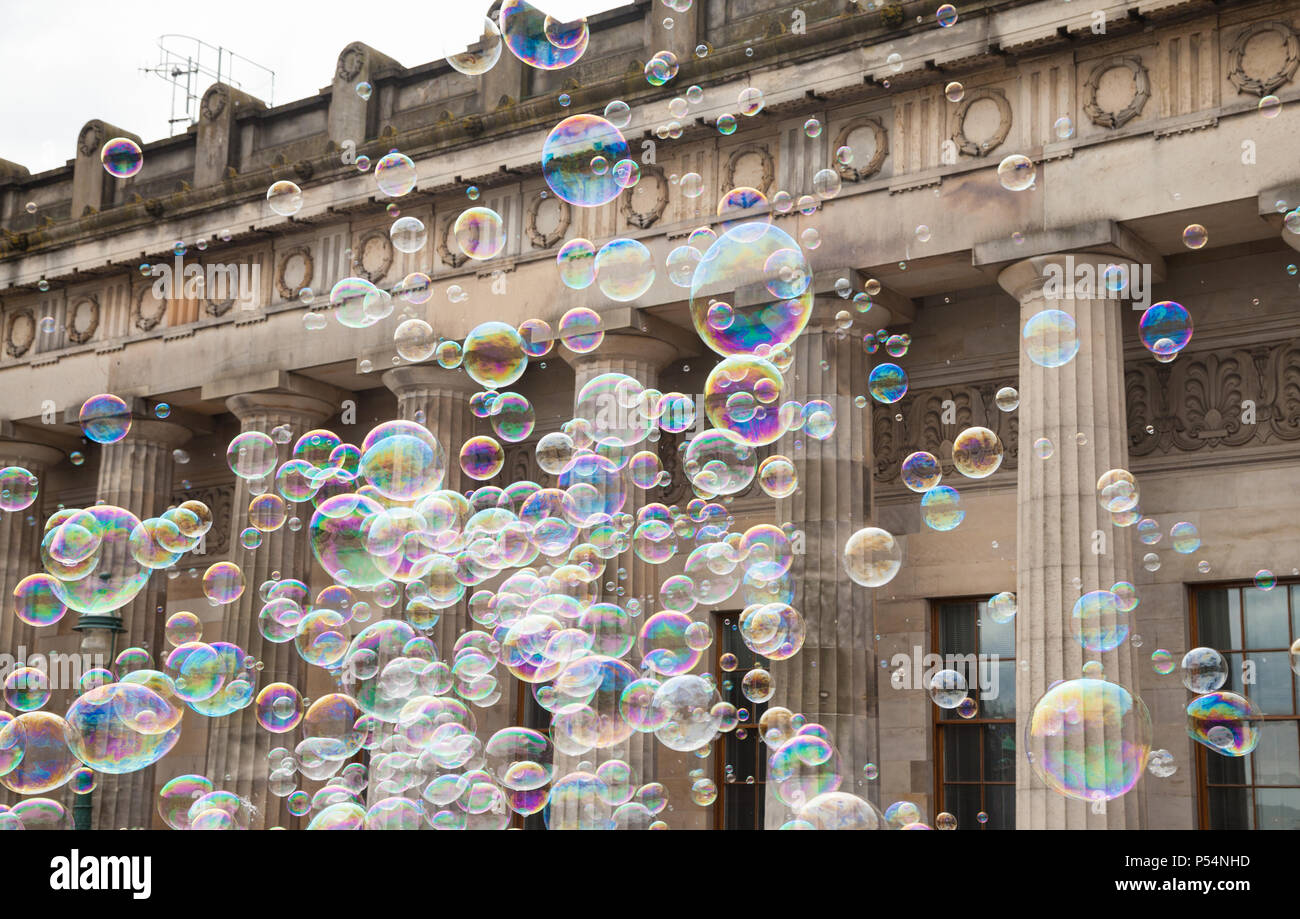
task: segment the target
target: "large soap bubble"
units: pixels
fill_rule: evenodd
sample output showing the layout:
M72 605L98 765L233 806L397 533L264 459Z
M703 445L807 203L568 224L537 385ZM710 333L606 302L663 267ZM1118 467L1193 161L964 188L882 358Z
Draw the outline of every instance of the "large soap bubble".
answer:
M1025 751L1034 772L1051 789L1070 798L1091 801L1116 799L1131 790L1143 773L1150 749L1151 723L1149 712L1141 699L1122 686L1100 679L1078 679L1056 684L1037 701L1025 730Z

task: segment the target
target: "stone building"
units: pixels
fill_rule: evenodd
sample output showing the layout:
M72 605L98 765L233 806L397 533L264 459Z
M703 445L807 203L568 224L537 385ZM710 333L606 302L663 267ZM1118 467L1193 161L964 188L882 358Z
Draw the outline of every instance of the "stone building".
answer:
M825 443L788 435L777 447L797 461L802 489L774 509L804 533L794 604L810 624L804 651L774 668L778 703L830 728L855 790L883 808L900 799L957 815L961 828L996 827L1142 828L1295 827L1300 821L1300 718L1286 652L1300 628L1300 320L1294 263L1300 239L1283 221L1299 203L1300 8L1283 0L969 0L951 28L936 27L933 2L874 5L835 0L699 0L684 14L644 0L590 18L590 49L575 66L547 73L505 54L486 76L466 77L439 61L407 67L358 42L345 47L325 90L275 108L219 83L205 92L197 125L144 147L144 170L126 181L105 175L99 148L129 130L89 120L67 165L39 174L0 160L0 465L22 465L42 477L38 504L0 519L0 647L11 653L161 649L164 616L188 608L203 617L205 638L238 642L265 663L263 679L296 679L312 697L330 689L329 677L259 636L255 589L224 609L208 606L196 576L217 559L238 561L252 586L279 572L325 586L301 531L277 531L254 552L239 546L250 493L225 465L226 443L241 430L328 428L355 443L379 420L417 415L451 448L479 429L466 401L477 389L464 374L397 358L390 324L305 330L303 287L324 302L333 283L354 273L389 288L416 269L432 275L436 295L419 310L440 336L458 340L485 318L555 320L575 305L600 311L607 337L596 352L536 361L517 385L539 412L534 438L511 448L501 480L542 479L531 447L572 415L574 392L596 372L623 371L665 391L700 392L712 358L692 328L684 292L661 270L651 290L630 305L561 286L554 257L565 239L637 238L662 262L735 186L809 195L815 171L832 166L843 181L838 196L772 216L792 237L814 227L815 315L794 349L793 398L831 401L839 427ZM1136 639L1100 656L1107 676L1139 692L1153 715L1153 746L1170 750L1179 768L1100 808L1057 796L1036 779L1019 750L1028 711L1052 681L1077 677L1086 656L1067 631L1076 595L1123 580L1137 584ZM37 570L40 527L56 507L115 502L144 518L194 496L218 514L200 557L151 582L115 621L66 619L37 633L10 614L7 598L20 577ZM99 781L93 817L96 827L159 826L153 792L172 775L198 771L260 803L267 825L299 826L265 790L265 755L276 742L243 713L211 724L188 712L180 746L154 769ZM1150 272L1149 300L1177 299L1195 317L1195 337L1173 363L1160 363L1140 345L1131 301L1105 296L1069 301L1083 341L1076 360L1050 371L1029 362L1019 344L1022 323L1053 300L1044 280L1069 257L1072 267L1132 264ZM721 740L708 761L649 746L632 759L669 790L671 827L779 826L782 810L764 792L761 744L755 731ZM538 156L548 130L570 112L600 112L615 98L633 107L626 135L641 161L641 181L607 208L578 209L546 193ZM1269 718L1258 752L1242 761L1216 757L1188 739L1179 677L1153 672L1148 654L1218 646ZM944 716L900 662L929 653L997 654L1000 688L971 720ZM1140 482L1142 515L1197 525L1203 545L1190 555L1141 544L1098 506L1093 483L1111 468L1129 468ZM397 203L431 229L428 246L413 255L393 250L385 198L353 161L397 148L417 162L418 188ZM899 475L900 460L921 448L940 456L967 516L953 531L929 529ZM183 264L237 266L256 286L220 297L159 299L139 264L175 263L173 242L188 245ZM849 534L871 522L901 537L904 567L886 587L867 591L845 578L839 555ZM880 328L910 335L908 395L896 405L856 405L873 362L861 337ZM468 262L448 232L472 187L506 220L507 248L490 262ZM82 441L75 419L84 399L104 391L130 400L137 417L126 441L104 447ZM977 482L951 473L952 438L971 424L995 430L1007 449L1001 470ZM882 287L846 335L836 325L838 279ZM736 771L711 808L690 804L688 770ZM1016 152L1034 160L1035 187L1014 193L998 184L998 162ZM762 89L766 106L726 135L715 126L747 85ZM300 184L306 203L289 219L268 210L265 190L282 177ZM773 501L754 488L730 504L739 527L773 519ZM1001 590L1019 595L1015 626L995 629L979 605ZM676 53L681 72L662 88L644 80L643 63L661 49ZM665 575L628 557L629 593L652 596ZM659 444L675 482L654 501L689 499L671 437ZM668 101L695 83L705 96L670 133ZM484 719L529 720L522 691ZM695 613L719 619L713 654L728 650L728 609ZM674 182L689 171L704 177L705 195L688 199ZM993 395L1009 384L1022 396L1015 412L999 411ZM467 620L461 608L438 626L441 648ZM1259 569L1276 571L1280 586L1266 593L1251 586ZM1209 244L1189 250L1182 230L1204 225Z

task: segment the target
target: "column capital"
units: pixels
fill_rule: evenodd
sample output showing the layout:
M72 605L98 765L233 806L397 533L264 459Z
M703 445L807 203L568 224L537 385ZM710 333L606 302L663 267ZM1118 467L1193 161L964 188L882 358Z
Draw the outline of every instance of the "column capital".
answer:
M1073 299L1110 299L1105 294L1104 272L1111 266L1121 264L1115 256L1104 252L1084 252L1056 253L1032 256L1003 267L998 273L997 280L1002 289L1023 304L1027 301L1045 297L1044 288L1052 278L1072 292L1081 279L1077 272L1085 265L1090 271L1093 296L1074 296ZM1046 299L1059 299L1048 295Z
M336 413L338 409L335 404L315 397L282 392L254 392L232 395L226 399L226 406L244 425L263 416L274 415L295 416L301 418L305 427L314 427Z
M603 362L613 365L621 363L642 364L657 372L673 363L682 354L676 346L657 338L625 332L607 332L598 348L586 354L576 354L561 346L561 357L576 370L592 367Z
M16 465L30 470L34 467L45 468L55 465L63 460L66 454L54 447L29 441L0 438L0 466Z
M385 386L400 399L405 395L420 393L439 393L472 395L485 389L463 372L428 364L396 367L381 374L381 379Z
M138 418L132 418L131 426L123 442L141 442L161 445L171 449L177 448L190 441L194 435L194 431L184 425L165 420Z
M972 249L972 266L991 272L999 272L1028 259L1073 255L1076 261L1091 256L1104 260L1105 264L1125 263L1149 266L1153 280L1163 281L1167 275L1164 258L1157 250L1143 239L1114 220L1106 219L1076 226L1052 228L1024 235L1017 240L1004 238L976 244Z

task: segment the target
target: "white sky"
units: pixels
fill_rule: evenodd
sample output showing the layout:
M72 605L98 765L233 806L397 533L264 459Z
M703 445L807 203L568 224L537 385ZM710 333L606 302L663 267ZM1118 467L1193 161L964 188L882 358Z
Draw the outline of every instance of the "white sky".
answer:
M419 0L409 3L328 0L288 4L280 0L220 0L216 3L139 2L122 6L97 0L0 0L0 56L8 76L0 85L0 158L26 166L33 174L63 165L74 156L77 135L84 123L96 117L150 141L170 135L172 85L139 69L159 64L158 36L167 32L191 36L241 55L275 72L275 105L312 95L330 84L338 54L349 42L359 40L410 67L443 57L443 36L454 36L462 47L481 33L482 17L491 0ZM562 20L624 6L630 0L542 0L534 4ZM265 101L272 101L248 79L243 87ZM213 79L200 77L196 94L200 96ZM179 48L193 48L193 43L176 42Z

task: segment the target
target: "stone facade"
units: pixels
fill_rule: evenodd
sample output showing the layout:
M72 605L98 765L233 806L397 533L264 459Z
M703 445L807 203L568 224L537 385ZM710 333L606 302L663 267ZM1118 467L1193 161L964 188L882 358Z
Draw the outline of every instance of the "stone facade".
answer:
M880 778L856 788L882 807L904 798L937 812L932 706L923 690L895 689L880 662L914 647L932 650L930 601L1014 590L1020 598L1016 656L1032 664L1018 684L1017 737L1034 698L1053 681L1075 676L1082 659L1060 640L1073 576L1095 589L1126 577L1142 591L1137 626L1151 648L1189 648L1188 585L1248 579L1263 566L1288 576L1299 559L1300 322L1295 279L1286 270L1300 244L1281 216L1300 202L1295 146L1300 11L1287 1L1119 0L1092 10L1051 1L965 3L953 28L935 28L931 3L866 8L846 1L700 0L667 31L659 4L635 4L591 18L590 50L576 66L552 73L527 69L507 53L484 78L466 78L441 62L406 68L359 42L342 49L332 83L316 96L272 108L221 84L205 93L198 126L144 147L145 168L131 180L107 180L97 154L104 139L130 133L92 119L67 166L36 175L0 161L0 453L42 474L39 504L0 522L0 589L39 567L30 531L58 506L128 499L136 512L200 495L219 515L197 567L155 584L124 612L125 636L159 654L160 616L186 608L201 615L207 640L257 641L253 607L210 609L194 576L218 557L246 561L253 585L275 568L324 586L295 534L245 560L237 538L248 496L224 467L225 443L242 428L325 426L356 443L377 421L421 412L448 446L472 432L463 374L405 365L394 352L391 327L303 329L301 288L311 287L321 310L335 281L355 273L388 288L414 270L429 272L437 292L419 311L441 337L459 339L489 314L514 324L588 305L623 346L591 355L598 362L639 367L665 391L700 392L710 361L666 272L632 305L562 288L553 261L564 239L634 237L662 261L735 185L801 196L842 145L854 149L838 197L773 218L793 236L815 227L816 315L795 356L799 397L833 401L840 427L828 445L788 445L805 486L777 510L807 534L796 602L811 626L808 647L780 671L774 700L829 726L853 775L878 762ZM1018 346L1021 322L1044 304L1043 270L1065 257L1151 266L1154 299L1180 300L1197 322L1193 343L1173 364L1159 364L1137 342L1137 312L1120 300L1073 301L1084 342L1078 360L1055 372L1028 363ZM1184 768L1098 813L1050 796L1019 761L1015 814L1019 827L1197 827L1196 759L1182 723L1183 690L1128 649L1104 660L1108 673L1142 693L1153 713L1156 746L1170 749ZM633 107L627 135L643 174L617 207L579 210L544 192L538 151L556 120L622 98ZM99 813L108 826L157 825L149 787L186 771L258 783L269 739L236 718L212 729L190 712L180 746L148 777L118 781ZM897 469L906 454L926 448L950 466L952 438L970 424L994 428L1008 451L1000 472L962 487L967 521L948 534L926 529ZM1144 571L1126 534L1101 521L1091 482L1118 465L1139 476L1143 514L1198 524L1213 568L1201 574L1192 556L1166 555L1158 572ZM393 250L383 196L352 161L396 148L416 160L419 184L399 207L431 228L429 245L414 255ZM910 393L896 406L855 407L869 364L858 339L879 327L910 334ZM905 566L891 583L871 593L847 583L836 558L848 533L870 522L902 537ZM183 264L238 266L257 286L216 296L156 297L140 262L173 264L173 241L189 245ZM537 436L559 427L595 363L551 356L517 384L538 411ZM505 220L509 242L496 260L468 264L447 234L472 184ZM141 432L129 449L79 444L76 409L99 391L135 400ZM687 803L693 759L662 749L631 754L670 791L672 826L712 825L710 813ZM876 304L845 337L832 326L836 279L881 282ZM712 126L747 85L764 90L766 108L727 137ZM996 165L1015 152L1037 165L1035 190L1012 194L998 185ZM270 212L264 192L281 177L303 187L305 206L291 219ZM706 92L675 139L665 133L668 100L696 83ZM78 647L70 622L33 637L6 619L3 633L51 651ZM642 79L644 60L665 47L679 55L681 73L661 89ZM738 527L771 520L773 503L755 491L732 502ZM999 413L992 396L1004 384L1022 390L1018 412ZM1191 222L1209 228L1209 247L1189 252L1180 235ZM706 194L689 200L674 185L686 171L703 175ZM163 400L183 419L154 429L142 421ZM330 691L326 674L301 666L308 696ZM1056 465L1036 459L1030 445L1042 435L1056 442ZM298 663L264 649L268 669L281 679ZM526 443L508 467L539 479ZM1097 528L1113 541L1100 559L1086 550ZM1283 100L1278 118L1256 110L1268 92ZM267 824L294 825L272 799ZM965 85L960 103L944 98L950 80ZM442 296L453 283L469 294L462 304ZM361 79L375 87L367 103L353 89ZM59 460L79 449L85 465Z

